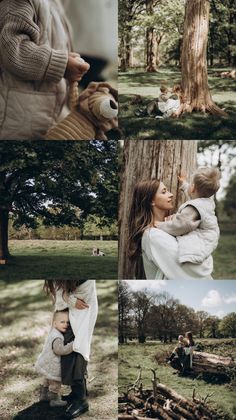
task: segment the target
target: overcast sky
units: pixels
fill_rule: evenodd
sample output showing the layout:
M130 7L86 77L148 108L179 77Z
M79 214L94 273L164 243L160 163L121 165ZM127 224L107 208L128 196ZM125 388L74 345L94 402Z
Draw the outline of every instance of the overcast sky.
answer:
M172 296L180 301L180 303L184 304L193 308L196 310L203 310L213 315L216 315L221 318L231 312L236 312L236 280L180 280L182 281L172 280L165 281L159 280L129 280L127 282L133 290L141 290L146 288L160 292L166 291Z

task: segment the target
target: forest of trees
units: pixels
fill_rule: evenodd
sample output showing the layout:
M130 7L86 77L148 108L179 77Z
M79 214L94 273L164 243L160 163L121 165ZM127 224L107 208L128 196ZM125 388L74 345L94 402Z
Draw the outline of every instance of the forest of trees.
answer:
M160 65L181 67L181 105L175 113L176 118L185 113L200 112L226 116L225 111L217 106L212 98L208 84L208 63L212 66L230 66L229 77L236 78L236 72L234 68L236 61L236 3L232 0L173 0L122 0L120 8L120 70L124 72L133 67L145 68L147 72L157 72Z
M120 42L119 48L120 64L120 69L125 72L128 68L139 67L144 67L149 73L158 70L159 65L168 65L181 66L181 55L184 38L188 35L184 33L184 19L187 8L196 5L201 7L194 11L200 15L208 16L207 9L209 6L209 15L207 27L209 23L207 50L207 61L209 66L223 66L236 67L236 4L234 0L164 0L120 0L119 26Z
M126 281L119 281L119 293L118 297L119 311L119 343L123 344L128 342L128 340L137 339L139 343L144 343L147 339L158 340L165 342L172 342L172 340L177 338L179 334L183 334L187 331L191 330L196 338L236 338L236 312L229 313L221 319L206 312L201 310L197 311L190 307L182 304L172 296L166 292L156 292L145 289L141 291L132 291Z

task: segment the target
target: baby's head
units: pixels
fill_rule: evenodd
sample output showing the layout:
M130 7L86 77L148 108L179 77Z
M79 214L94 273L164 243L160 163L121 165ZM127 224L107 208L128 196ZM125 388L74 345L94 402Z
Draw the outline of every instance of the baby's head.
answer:
M184 336L183 335L179 335L178 338L179 343L182 343L184 340Z
M62 333L65 333L68 327L69 323L69 312L67 311L55 311L53 315L53 327L55 328Z
M162 85L160 88L161 95L162 94L167 94L169 90L168 89L166 86Z
M198 198L208 198L212 196L217 192L220 187L220 172L218 168L208 167L199 167L193 175L191 184L189 188L189 195Z

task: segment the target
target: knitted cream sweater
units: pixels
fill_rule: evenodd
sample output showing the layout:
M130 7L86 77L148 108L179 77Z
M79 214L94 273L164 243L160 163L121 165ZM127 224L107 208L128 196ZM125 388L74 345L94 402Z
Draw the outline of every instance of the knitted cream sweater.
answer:
M2 0L0 3L0 64L16 76L25 80L33 80L35 81L46 80L58 83L64 75L68 59L68 52L53 49L46 43L39 44L40 30L41 22L34 23L37 21L38 11L41 2L38 0L31 1L23 0Z
M68 60L68 54L71 48L70 34L62 5L60 0L0 0L0 139L11 140L42 139L49 128L57 122L67 98L67 84L64 76Z

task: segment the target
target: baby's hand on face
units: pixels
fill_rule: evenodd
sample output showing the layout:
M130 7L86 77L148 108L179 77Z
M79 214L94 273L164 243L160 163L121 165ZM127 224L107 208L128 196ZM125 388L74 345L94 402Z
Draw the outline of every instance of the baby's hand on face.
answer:
M85 74L86 74L90 67L90 65L80 57L80 55L76 53L69 53L66 71L65 72L65 78L69 81L71 82L80 81Z
M182 171L178 177L179 182L182 184L187 180L187 178L186 173L183 172Z

